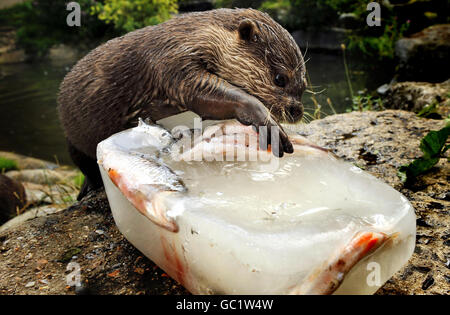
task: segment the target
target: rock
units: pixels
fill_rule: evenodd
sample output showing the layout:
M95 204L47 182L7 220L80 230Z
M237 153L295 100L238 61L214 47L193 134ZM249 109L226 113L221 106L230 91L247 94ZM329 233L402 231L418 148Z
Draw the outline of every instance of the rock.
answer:
M68 287L66 280L68 263L77 263L81 268L82 291L94 294L187 294L185 290L126 241L116 227L110 212L105 192L96 192L89 195L83 200L64 210L56 213L29 220L0 231L0 269L2 273L0 280L0 294L82 294L76 286ZM40 291L33 287L17 286L17 277L22 278L24 283L34 281L38 284L38 279L48 281L48 285L40 286ZM30 252L34 255L25 265L21 263ZM100 234L95 231L104 231Z
M25 2L27 0L2 0L0 3L0 9L2 9L7 8L19 3Z
M78 189L73 185L60 183L61 184L50 185L46 185L38 184L27 182L23 182L23 185L25 188L28 204L32 204L37 205L44 203L53 204L63 204L72 203L76 198L78 193Z
M26 204L26 196L24 188L22 184L6 176L0 174L0 225L7 221L22 211Z
M24 50L16 47L16 32L14 29L7 27L0 27L0 64L4 64L24 62L27 58Z
M62 44L58 44L58 45L53 46L49 49L47 57L52 61L55 62L59 62L64 64L67 63L72 63L74 59L75 60L78 60L80 57L81 51L73 47L66 45Z
M119 232L111 215L107 199L103 191L89 193L83 200L59 212L32 219L0 231L0 269L2 273L0 280L0 294L77 294L75 287L67 288L66 277L68 263L80 264L81 272L82 292L97 294L182 294L187 292L132 246ZM450 239L449 199L445 195L450 189L447 177L450 165L443 160L427 173L419 177L412 187L404 187L396 174L398 166L407 163L421 155L419 148L420 139L428 132L440 128L443 121L417 118L412 112L388 110L381 112L356 112L331 116L321 120L314 121L303 129L303 134L320 145L329 147L340 157L358 165L403 193L415 207L417 216L425 224L417 224L417 250L407 265L379 290L377 294L450 294L450 284L447 280L449 252L445 242ZM75 248L79 250L75 256L69 257L67 262L61 262L61 257ZM35 287L17 286L17 276L24 283L36 281ZM48 285L42 286L42 290L35 290L39 283L38 279L48 280ZM32 257L25 264L20 264L30 252Z
M35 207L11 219L2 225L0 227L0 233L9 229L12 229L29 220L50 215L56 213L65 209L65 206L59 205L45 205L43 206Z
M58 168L58 165L54 163L34 158L25 156L18 154L10 152L2 151L0 151L0 157L3 158L11 160L15 162L20 170L29 169L54 169Z
M377 93L383 96L387 94L388 93L390 89L390 85L388 84L384 84L379 87L378 87L376 91L377 91Z
M29 182L39 184L52 185L60 183L69 180L77 175L77 173L75 170L65 171L60 170L34 169L17 171L15 170L6 172L5 175L16 180L24 182Z
M383 104L385 108L394 109L399 109L412 111L418 113L426 106L433 106L435 110L435 114L443 118L447 117L450 113L450 80L444 81L446 82L433 84L434 83L416 82L403 82L390 85L385 93L384 104Z
M440 197L450 190L450 185L447 178L450 171L449 163L444 158L427 173L417 178L411 187L404 187L397 175L397 168L403 164L408 163L422 155L419 148L420 140L431 130L436 130L444 127L444 120L440 121L416 117L414 113L403 111L388 110L380 112L354 112L347 114L333 115L321 120L313 121L309 127L305 127L304 135L315 142L330 148L340 157L356 165L383 180L402 193L409 199L416 211L417 218L433 224L417 224L417 248L408 264L380 289L376 294L441 294L448 295L450 291L450 284L445 277L448 273L447 260L450 256L445 240L450 237L450 200ZM424 290L422 285L428 274L433 275L434 284ZM427 275L418 271L417 266L427 266Z
M28 203L33 204L39 204L43 202L47 203L51 203L52 202L50 196L49 187L45 186L47 185L42 185L28 182L24 182L23 185L25 189L26 194Z
M30 288L35 286L35 281L32 281L28 282L25 286L26 288Z
M54 208L61 209L60 205L67 205L73 203L78 193L78 181L74 180L81 174L71 166L62 166L46 161L9 152L0 151L0 158L10 160L14 165L14 169L5 173L6 176L16 181L22 182L25 192L27 204L20 209L27 212L33 207L39 206L43 204L52 204ZM40 207L30 212L26 218L34 217L32 213L41 212ZM9 215L2 223L11 218Z
M4 52L0 53L0 64L4 64L19 63L27 61L27 57L24 50L22 49L11 49Z
M414 81L437 82L441 82L449 79L450 53L450 24L443 24L439 25L434 25L414 34L407 38L403 38L397 41L395 45L395 51L400 63L397 73L397 77L398 81Z

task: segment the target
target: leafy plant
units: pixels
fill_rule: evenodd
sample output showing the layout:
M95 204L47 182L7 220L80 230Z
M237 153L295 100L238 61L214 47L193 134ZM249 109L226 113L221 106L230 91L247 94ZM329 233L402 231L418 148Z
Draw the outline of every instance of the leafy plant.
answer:
M77 0L81 8L81 27L68 27L66 20L67 14L66 5L67 1L53 0L36 0L32 1L27 1L6 9L0 10L0 26L11 26L17 29L17 42L20 47L24 48L28 55L39 57L44 56L52 45L59 43L64 43L71 44L76 43L78 47L83 42L87 43L93 39L100 38L108 32L108 26L94 16L88 14L91 7L96 2L93 0Z
M288 29L292 31L298 29L313 31L339 25L339 18L342 13L352 13L360 27L348 35L347 41L348 49L355 52L360 52L370 57L375 57L381 60L386 59L393 59L394 55L395 42L405 34L409 28L409 20L399 20L390 6L382 3L382 24L384 28L372 28L366 25L365 20L368 14L367 7L368 1L364 0L265 0L261 5L260 9L267 12L275 19ZM230 0L220 0L223 1L232 1Z
M97 2L96 4L91 7L91 14L97 15L99 19L108 24L112 23L115 29L121 32L128 32L150 25L155 25L171 18L172 15L177 13L178 7L177 0L105 0L104 3Z
M347 108L347 112L358 111L367 111L384 110L383 101L378 97L374 97L370 95L366 94L361 94L363 95L357 95L353 96L352 101L352 107L348 109Z
M294 17L289 13L292 9L290 0L271 0L269 1L264 1L259 8L260 10L265 12L272 16L275 20L281 24L286 26L286 27L290 28L290 26L294 24Z
M348 46L349 50L358 50L368 56L375 56L379 59L393 59L395 55L395 42L402 37L409 27L409 22L399 25L396 18L394 18L390 21L385 21L385 25L384 32L379 36L368 36L362 32L359 34L352 34L348 36Z
M436 164L438 163L440 159L444 157L444 153L449 149L450 145L446 144L450 133L450 122L447 120L446 126L438 131L430 131L421 141L420 146L423 156L407 164L400 167L397 174L404 183L409 181L432 168Z
M436 97L431 103L424 106L417 114L418 117L437 119L443 119L444 117L442 112L446 112L445 111L444 109L441 113L441 108L443 109L446 107L450 106L450 98L447 94L447 101L440 103Z

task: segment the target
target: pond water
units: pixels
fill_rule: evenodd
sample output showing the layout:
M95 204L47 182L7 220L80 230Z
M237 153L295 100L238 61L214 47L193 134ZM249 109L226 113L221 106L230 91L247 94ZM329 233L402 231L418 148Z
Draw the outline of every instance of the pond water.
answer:
M0 150L5 150L54 161L56 159L63 164L72 164L66 149L66 145L63 133L58 121L56 106L56 97L61 80L77 60L66 60L64 61L44 61L37 63L24 63L4 65L0 65ZM315 97L322 106L323 116L333 113L325 100L330 99L336 112L341 113L351 106L350 93L346 78L342 55L307 52L307 68L315 92L323 91ZM378 64L370 65L355 59L349 59L350 79L354 92L365 89L372 90L391 79L391 73ZM314 112L314 104L311 98L311 94L305 93L303 99L307 112Z

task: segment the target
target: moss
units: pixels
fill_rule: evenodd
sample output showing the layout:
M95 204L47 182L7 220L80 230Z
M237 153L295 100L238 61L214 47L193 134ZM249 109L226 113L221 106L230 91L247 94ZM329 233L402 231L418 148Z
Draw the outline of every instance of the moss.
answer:
M3 172L11 170L15 170L18 169L18 166L16 162L12 160L1 157L0 158L0 171Z
M81 249L76 247L72 247L74 248L70 248L64 252L62 256L56 261L60 262L65 263L69 262L72 258L74 256L75 256L81 252Z

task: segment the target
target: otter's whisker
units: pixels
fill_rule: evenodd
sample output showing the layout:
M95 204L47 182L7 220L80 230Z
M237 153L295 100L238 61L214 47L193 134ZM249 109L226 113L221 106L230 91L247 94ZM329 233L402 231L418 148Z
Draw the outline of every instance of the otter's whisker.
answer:
M326 91L326 89L322 89L322 90L316 92L316 91L310 90L306 90L304 91L310 94L317 95L322 93Z
M266 120L265 118L265 123L268 123L270 120L272 113L272 109L274 105L272 104L270 108L267 113Z
M308 43L307 46L305 50L305 54L304 52L302 60L303 62L300 62L295 68L294 72L297 72L302 66L306 64L306 62L304 62L305 59L308 51Z

